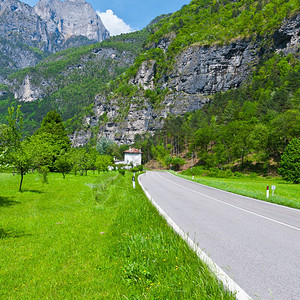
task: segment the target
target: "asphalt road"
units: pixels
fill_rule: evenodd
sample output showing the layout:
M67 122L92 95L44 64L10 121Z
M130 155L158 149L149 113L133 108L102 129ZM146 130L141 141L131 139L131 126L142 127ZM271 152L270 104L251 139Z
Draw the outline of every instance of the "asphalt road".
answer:
M154 200L179 227L220 267L249 295L254 299L300 300L300 210L293 209L226 192L205 186L186 180L165 172L147 172L139 178L141 183Z

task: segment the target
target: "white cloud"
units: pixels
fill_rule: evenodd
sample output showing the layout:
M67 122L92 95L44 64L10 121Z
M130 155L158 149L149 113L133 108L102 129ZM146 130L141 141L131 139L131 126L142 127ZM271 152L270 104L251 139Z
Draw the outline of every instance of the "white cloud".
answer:
M108 30L109 31L111 36L120 35L118 34L124 33L128 33L134 31L133 29L120 18L116 15L115 15L111 9L109 9L105 11L107 12L103 12L97 11L97 12L101 19L104 25Z

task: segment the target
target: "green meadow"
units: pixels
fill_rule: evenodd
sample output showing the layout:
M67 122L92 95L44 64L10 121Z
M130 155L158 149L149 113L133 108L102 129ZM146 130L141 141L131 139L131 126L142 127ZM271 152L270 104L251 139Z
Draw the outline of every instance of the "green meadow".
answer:
M136 189L132 188L131 179L132 173L127 172L124 176L113 172L84 176L67 175L64 180L60 174L49 174L49 184L42 184L38 174L29 174L24 177L23 193L18 193L19 177L11 174L0 174L0 299L234 299L234 296L224 290L214 276L187 245L167 224L147 199L138 185Z
M181 177L190 180L206 185L227 191L265 201L271 202L276 204L283 205L294 208L300 209L300 184L295 184L289 183L285 181L280 178L270 178L258 177L252 178L248 176L241 178L232 177L228 178L217 178L205 176L195 176L193 180L191 176L176 174ZM266 197L267 186L269 186L269 198ZM274 194L270 187L275 186Z

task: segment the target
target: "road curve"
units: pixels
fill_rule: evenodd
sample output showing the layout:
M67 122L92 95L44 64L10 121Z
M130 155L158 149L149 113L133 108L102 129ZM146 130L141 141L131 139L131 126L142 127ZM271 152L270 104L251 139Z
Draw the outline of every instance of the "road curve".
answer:
M300 300L300 210L289 208L223 191L183 179L166 172L152 172L148 171L138 179L145 189L159 206L179 227L186 234L253 299Z

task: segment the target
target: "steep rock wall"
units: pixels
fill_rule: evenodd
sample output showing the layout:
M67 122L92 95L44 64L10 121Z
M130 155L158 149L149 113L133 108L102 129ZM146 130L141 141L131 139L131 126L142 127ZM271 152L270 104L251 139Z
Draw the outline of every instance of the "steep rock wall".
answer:
M105 136L120 144L133 143L135 134L152 133L161 127L168 114L176 115L199 109L210 100L212 95L216 93L238 87L246 80L260 60L263 54L281 51L286 54L299 52L300 22L300 16L298 15L286 21L282 25L269 40L269 44L265 47L265 41L260 39L252 40L237 40L227 45L217 45L209 47L196 45L189 47L177 57L172 72L166 77L160 79L159 84L161 88L169 90L162 103L154 108L148 100L142 96L138 99L132 99L125 110L121 99L109 100L102 95L96 96L94 107L94 117L85 119L86 130L80 132L81 142L83 136L90 136L92 131L96 131L96 137ZM130 80L130 84L135 84L144 89L152 89L155 71L156 61L143 62L134 79ZM160 48L170 46L167 38L158 44ZM73 142L74 146L82 145L74 135Z
M83 36L91 40L99 42L109 37L109 32L104 26L100 18L89 3L85 2L85 0L67 0L63 1L59 0L40 0L34 8L35 13L46 23L48 31L49 32L54 34L58 32L63 37L62 43L73 36Z

